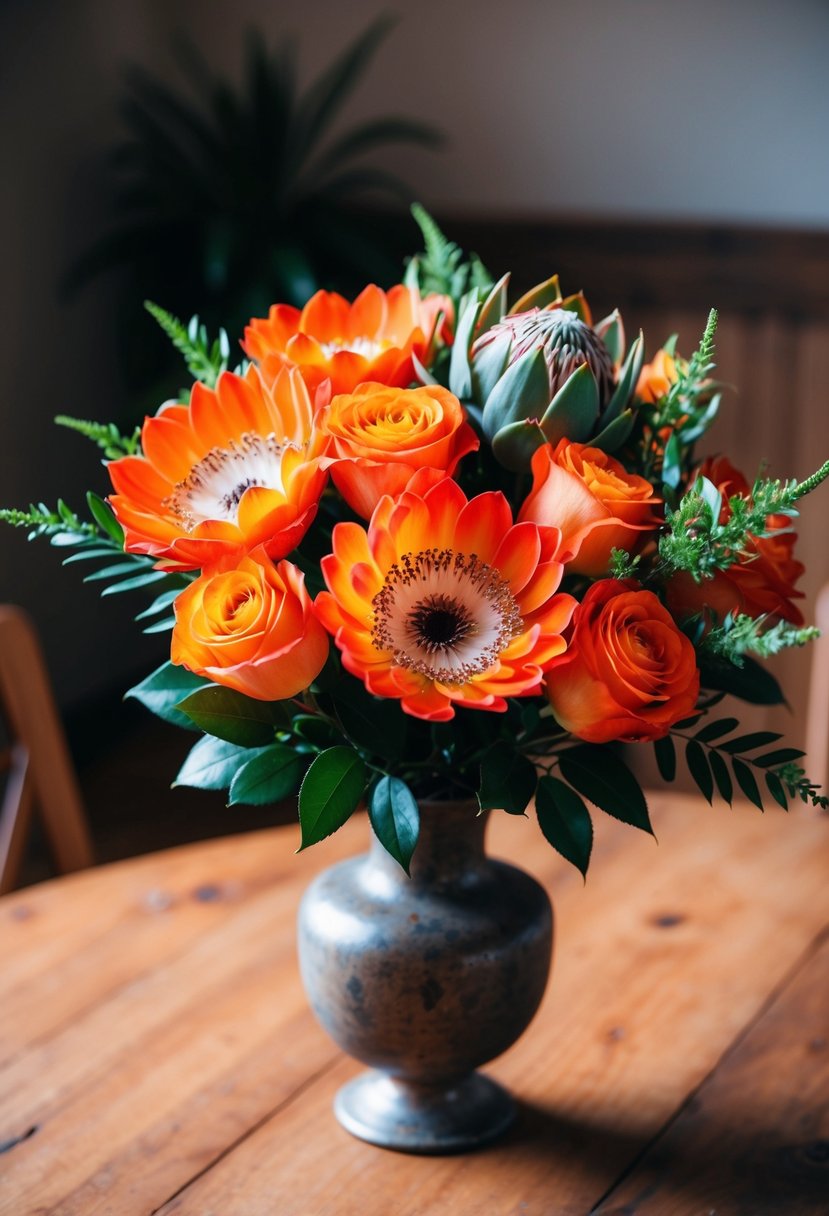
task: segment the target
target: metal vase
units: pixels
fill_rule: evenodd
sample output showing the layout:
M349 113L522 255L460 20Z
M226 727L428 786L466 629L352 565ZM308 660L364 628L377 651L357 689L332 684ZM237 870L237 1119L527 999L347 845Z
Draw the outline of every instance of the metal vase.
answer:
M489 859L483 850L486 821L473 802L437 802L421 805L421 833L408 877L374 837L369 853L333 866L311 883L299 912L299 958L304 983L316 1017L339 1046L371 1068L340 1089L334 1107L339 1122L353 1135L383 1147L418 1153L445 1153L473 1149L499 1136L513 1122L514 1104L506 1090L474 1069L504 1052L524 1031L539 1006L549 973L552 942L552 911L546 892L533 878L509 864Z

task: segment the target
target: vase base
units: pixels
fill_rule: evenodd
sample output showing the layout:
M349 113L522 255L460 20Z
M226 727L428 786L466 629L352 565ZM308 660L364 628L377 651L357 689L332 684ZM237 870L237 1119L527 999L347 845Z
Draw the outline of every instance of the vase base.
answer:
M447 1154L470 1150L487 1144L505 1132L514 1120L516 1106L508 1092L495 1082L479 1073L473 1073L453 1085L443 1088L412 1083L372 1070L362 1074L341 1088L335 1099L334 1110L339 1123L355 1137L381 1147L417 1154Z

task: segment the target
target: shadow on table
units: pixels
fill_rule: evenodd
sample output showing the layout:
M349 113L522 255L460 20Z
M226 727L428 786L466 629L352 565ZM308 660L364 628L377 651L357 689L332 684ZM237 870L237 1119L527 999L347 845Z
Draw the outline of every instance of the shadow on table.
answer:
M757 1111L751 1112L750 1126L740 1126L739 1120L719 1118L695 1096L663 1131L650 1135L640 1127L604 1124L571 1118L550 1107L520 1101L517 1122L501 1145L511 1153L521 1154L531 1169L532 1162L549 1163L551 1154L572 1159L574 1171L594 1172L599 1161L604 1165L602 1182L610 1176L614 1181L596 1195L589 1211L596 1216L665 1216L680 1204L683 1211L747 1213L756 1216L822 1216L829 1212L829 1140L826 1136L826 1111L815 1113L814 1119L801 1122L802 1139L790 1140L776 1124L758 1125Z

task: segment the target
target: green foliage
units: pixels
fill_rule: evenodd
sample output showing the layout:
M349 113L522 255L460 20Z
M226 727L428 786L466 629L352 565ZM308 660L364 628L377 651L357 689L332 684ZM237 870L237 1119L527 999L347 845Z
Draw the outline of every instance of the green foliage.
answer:
M751 652L762 658L771 657L786 648L803 646L820 636L820 630L814 627L795 627L782 620L769 627L766 616L756 618L743 614L733 615L729 614L721 624L711 629L703 638L699 648L704 653L724 658L739 667L743 666L745 653Z
M559 756L559 767L564 780L584 797L615 818L653 835L645 796L638 781L624 762L609 747L586 744L581 744L562 751Z
M415 202L410 209L423 235L425 250L411 259L407 268L406 281L417 285L422 294L435 293L448 295L452 299L456 312L456 317L460 315L461 300L468 292L480 289L484 293L490 291L494 281L475 253L467 259L459 246L446 238L434 220L421 204Z
M221 739L245 748L258 748L274 742L276 729L290 720L283 702L267 702L248 697L232 689L208 683L177 702L177 709L198 728Z
M580 795L559 779L548 775L539 780L536 798L536 814L543 834L551 845L586 877L592 849L593 835L592 823L588 809Z
M302 782L299 799L299 815L301 831L300 851L326 838L346 822L358 805L365 791L366 781L366 767L358 753L349 747L339 746L328 749L317 756L308 769Z
M207 681L180 666L166 662L125 694L125 698L133 697L158 717L189 730L197 729L197 724L188 716L176 708L185 696L207 686Z
M114 423L100 423L79 419L66 415L57 415L54 420L56 424L72 430L91 440L102 450L107 460L115 460L125 456L140 454L141 426L136 426L131 435L124 436Z
M636 577L641 561L640 555L634 556L625 550L613 548L611 554L609 577L621 580Z
M803 482L757 478L750 496L734 495L729 498L725 519L721 518L721 496L709 480L699 476L674 509L666 510L666 528L659 540L659 554L663 572L686 571L698 582L751 557L753 540L780 530L769 526L769 515L797 516L796 503L829 476L829 460Z
M172 785L209 790L221 790L228 789L240 768L257 756L265 754L269 749L247 749L210 735L204 735L192 748ZM189 728L193 730L193 724L187 719Z
M757 778L762 776L769 794L784 809L788 809L788 797L797 797L816 806L829 807L829 798L819 793L818 788L808 780L803 769L796 763L805 754L797 748L784 747L752 756L783 738L778 732L760 731L724 739L740 726L736 718L725 718L706 722L689 737L681 732L682 723L671 732L674 736L685 741L685 757L688 770L704 797L711 804L715 790L725 802L731 805L735 781L745 797L760 809L764 809L763 796ZM662 766L668 743L673 753L673 744L667 739L657 741L654 746L661 773L666 782L673 779L675 768Z
M241 763L230 784L229 795L229 805L245 804L252 805L265 805L277 802L296 794L299 789L306 767L303 756L284 744L277 743L249 756Z
M396 777L383 776L372 790L368 808L369 818L376 836L386 850L402 867L408 875L412 856L418 840L420 822L418 805L407 784Z
M227 370L230 353L230 346L227 334L223 328L219 330L219 336L211 344L205 326L200 324L198 316L193 316L187 327L170 313L151 301L145 300L144 306L168 337L174 346L183 356L188 369L195 379L213 388L221 374ZM243 373L244 368L240 366L236 370Z
M515 749L511 743L499 742L487 750L480 767L480 788L478 792L478 801L481 810L502 809L510 814L523 815L535 792L537 780L537 772L532 762Z

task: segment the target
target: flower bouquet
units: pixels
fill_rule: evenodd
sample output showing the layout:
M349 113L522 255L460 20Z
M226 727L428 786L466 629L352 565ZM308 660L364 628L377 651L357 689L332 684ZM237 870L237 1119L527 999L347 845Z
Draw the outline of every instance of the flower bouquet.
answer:
M421 208L414 208L426 249L409 261L403 282L386 292L368 285L353 303L321 290L300 309L278 303L246 328L238 367L224 331L212 343L196 317L186 327L156 305L147 306L181 351L196 382L127 437L111 425L58 419L101 445L113 487L107 500L90 493L88 520L64 505L3 512L3 518L72 551L65 561L90 563L108 591L153 591L138 617L147 632L171 630L170 659L129 693L165 719L201 732L176 782L229 792L230 803L270 803L298 794L302 849L332 834L363 802L387 866L415 875L418 839L430 805L465 804L467 820L492 808L522 816L532 807L544 838L585 875L592 845L591 806L650 832L647 800L619 745L653 746L663 780L673 780L679 751L703 796L731 801L735 787L761 809L766 796L786 808L791 797L828 805L777 732L740 734L737 720L714 713L726 692L763 705L783 701L777 682L756 660L813 638L799 611L793 525L800 499L829 475L829 460L805 481L749 480L725 457L696 454L722 400L713 362L716 315L712 311L697 351L684 359L672 339L646 363L641 333L628 347L618 311L596 323L583 294L565 295L553 276L510 304L508 274L497 281L446 239ZM463 862L464 847L440 850L430 821L422 874ZM519 1018L527 1022L540 996L537 981ZM354 1110L340 1116L362 1135Z

